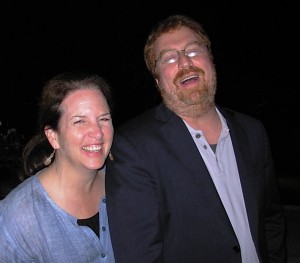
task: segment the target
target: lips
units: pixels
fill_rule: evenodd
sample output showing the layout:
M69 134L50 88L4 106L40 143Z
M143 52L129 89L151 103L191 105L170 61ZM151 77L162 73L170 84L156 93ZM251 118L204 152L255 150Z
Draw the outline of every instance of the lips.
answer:
M101 150L102 146L98 145L94 145L90 146L83 146L82 149L89 152L99 152Z
M174 83L177 83L177 85L187 85L193 83L198 83L200 79L201 76L204 76L204 71L201 69L194 66L191 66L191 67L183 69L180 70L176 75L174 81Z
M198 74L194 74L189 76L183 78L183 79L180 80L180 84L185 84L183 85L193 83L198 81L199 77L199 76Z

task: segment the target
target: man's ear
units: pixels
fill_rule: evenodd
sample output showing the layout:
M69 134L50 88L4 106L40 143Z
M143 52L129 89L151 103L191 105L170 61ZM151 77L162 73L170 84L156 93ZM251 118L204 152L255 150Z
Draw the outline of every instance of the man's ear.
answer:
M55 131L51 128L46 127L44 130L46 136L49 142L53 148L54 149L58 149L59 147L59 143L57 137L57 132Z
M156 85L159 87L159 79L155 78Z
M160 92L160 85L159 87L160 83L158 78L155 78L156 86L158 91Z

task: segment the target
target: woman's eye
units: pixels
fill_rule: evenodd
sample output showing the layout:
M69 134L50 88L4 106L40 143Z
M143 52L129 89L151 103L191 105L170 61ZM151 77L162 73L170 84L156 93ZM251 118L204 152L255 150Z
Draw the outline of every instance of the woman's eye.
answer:
M84 123L84 121L82 120L78 120L73 123L76 124Z
M112 120L109 118L102 118L101 117L100 122L106 122Z

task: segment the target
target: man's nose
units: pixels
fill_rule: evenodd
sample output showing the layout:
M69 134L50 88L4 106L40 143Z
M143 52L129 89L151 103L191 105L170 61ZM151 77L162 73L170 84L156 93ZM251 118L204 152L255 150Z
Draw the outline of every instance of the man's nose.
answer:
M190 57L186 55L185 50L180 50L182 51L178 51L178 65L180 69L190 67L192 65L192 61Z

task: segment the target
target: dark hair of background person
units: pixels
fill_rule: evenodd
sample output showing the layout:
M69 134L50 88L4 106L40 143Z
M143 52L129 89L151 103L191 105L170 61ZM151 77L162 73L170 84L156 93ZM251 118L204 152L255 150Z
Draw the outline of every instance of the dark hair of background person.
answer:
M45 161L53 151L53 149L44 132L44 128L51 128L57 131L61 113L59 107L62 102L68 95L77 90L89 88L90 89L97 89L101 91L106 99L112 115L113 107L113 97L112 92L108 83L105 79L95 74L91 74L81 71L76 71L72 72L68 72L59 74L48 81L43 88L39 105L38 128L38 132L27 143L24 147L22 155L23 159L23 167L26 178L47 166L44 163Z

